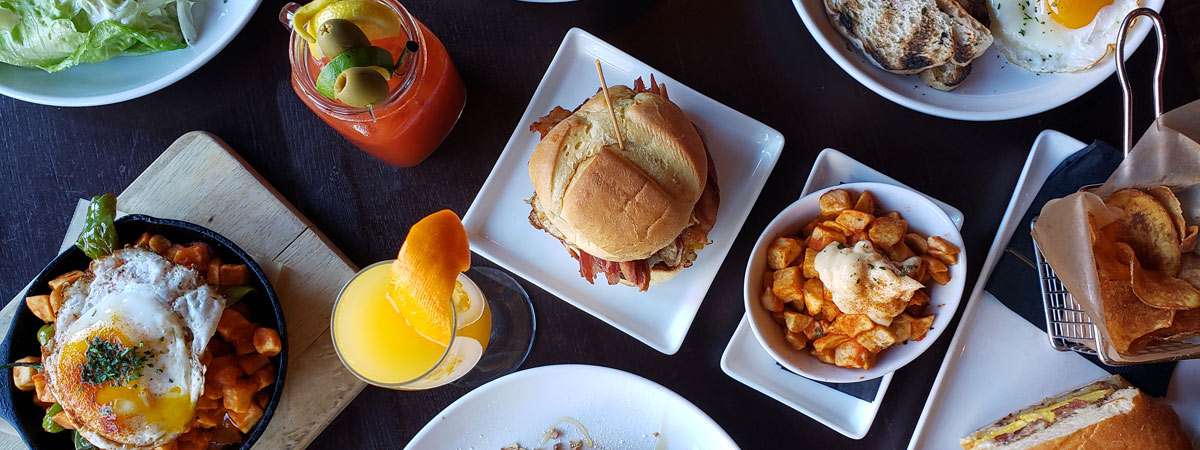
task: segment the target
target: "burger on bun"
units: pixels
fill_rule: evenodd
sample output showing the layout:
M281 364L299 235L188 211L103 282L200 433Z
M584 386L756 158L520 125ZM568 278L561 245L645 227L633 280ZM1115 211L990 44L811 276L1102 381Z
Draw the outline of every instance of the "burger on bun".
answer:
M610 285L621 283L646 291L652 283L662 281L693 264L700 250L709 243L708 236L715 222L719 201L716 173L700 133L679 107L668 99L665 88L652 78L648 89L639 77L633 88L619 85L608 88L612 114L602 91L588 99L573 112L558 107L530 127L543 135L527 166L534 190L529 223L561 241L579 263L581 276L593 284L596 274L603 273ZM613 115L620 128L621 142L614 127Z

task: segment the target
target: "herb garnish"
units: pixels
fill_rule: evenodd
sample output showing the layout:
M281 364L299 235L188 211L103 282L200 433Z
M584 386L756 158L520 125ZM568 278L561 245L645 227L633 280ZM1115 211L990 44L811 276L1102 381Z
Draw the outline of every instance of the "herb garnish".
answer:
M141 375L141 369L152 354L149 350L141 351L141 343L134 347L127 347L119 343L105 340L99 337L93 337L86 352L87 361L83 368L81 376L83 382L95 385L100 385L112 380L115 385L121 385L138 379Z

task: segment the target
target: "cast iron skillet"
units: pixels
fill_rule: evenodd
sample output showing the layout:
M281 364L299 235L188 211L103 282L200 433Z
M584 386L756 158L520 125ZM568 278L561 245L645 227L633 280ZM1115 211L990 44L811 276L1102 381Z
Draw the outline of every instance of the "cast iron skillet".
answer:
M241 302L247 304L251 312L249 321L278 329L282 345L282 352L270 359L277 369L270 400L260 420L246 437L241 449L248 450L264 431L278 404L282 391L287 365L287 341L282 310L276 295L262 269L243 251L229 240L206 228L191 223L140 215L130 215L115 220L117 232L122 246L133 242L145 231L161 234L176 243L206 242L223 261L245 264L251 275L249 281L255 291L245 296ZM28 446L34 449L72 449L71 432L49 433L42 430L41 423L45 411L33 403L34 392L21 392L14 387L10 371L4 369L0 374L0 416L14 427ZM21 297L22 304L17 310L8 333L0 347L0 363L9 363L26 356L41 354L35 332L44 324L24 305ZM80 249L72 246L52 260L34 279L27 296L49 293L48 282L63 273L73 270L86 270L90 260Z

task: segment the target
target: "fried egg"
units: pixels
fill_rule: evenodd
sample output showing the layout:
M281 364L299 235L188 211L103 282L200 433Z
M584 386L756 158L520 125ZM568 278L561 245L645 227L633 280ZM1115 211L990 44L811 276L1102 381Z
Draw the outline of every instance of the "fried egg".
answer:
M1112 52L1123 19L1131 11L1139 7L1139 0L989 0L992 33L1002 52L1009 61L1035 72L1073 72L1085 70L1100 62Z
M131 247L92 262L91 273L65 289L63 305L55 322L56 332L43 351L49 387L58 402L79 427L80 434L98 447L114 449L152 447L168 443L187 430L194 416L196 403L203 391L205 368L199 357L214 334L225 302L197 271L172 263L156 253ZM112 361L132 362L112 370Z

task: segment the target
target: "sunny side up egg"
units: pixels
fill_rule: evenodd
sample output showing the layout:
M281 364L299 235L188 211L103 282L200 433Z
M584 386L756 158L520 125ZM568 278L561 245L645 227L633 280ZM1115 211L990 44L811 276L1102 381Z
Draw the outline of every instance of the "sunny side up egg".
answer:
M1104 59L1113 50L1122 20L1127 14L1139 6L1139 0L989 0L992 33L1002 52L1009 61L1035 72L1074 72L1088 69Z
M196 271L174 264L149 250L130 248L93 262L92 273L66 289L64 303L55 323L56 333L43 352L49 387L61 406L80 426L80 434L101 448L151 447L168 443L187 429L194 416L196 403L203 391L205 367L200 363L200 355L214 334L225 303Z

